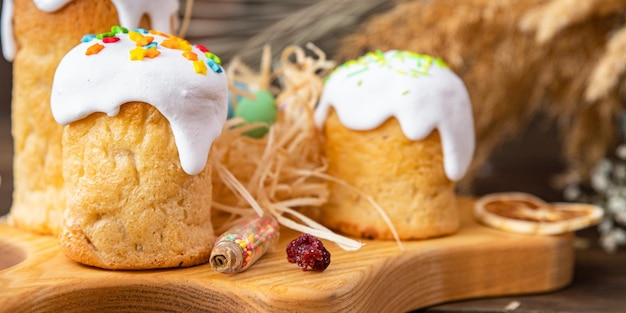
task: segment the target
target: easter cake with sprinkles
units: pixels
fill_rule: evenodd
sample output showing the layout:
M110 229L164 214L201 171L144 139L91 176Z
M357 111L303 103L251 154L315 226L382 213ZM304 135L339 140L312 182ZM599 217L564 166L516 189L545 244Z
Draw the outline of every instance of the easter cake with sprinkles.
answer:
M84 33L99 33L110 30L112 25L121 25L128 28L139 27L171 32L177 28L179 0L4 0L2 4L1 34L3 55L6 60L12 62L13 78L11 104L11 131L14 141L13 174L13 201L7 220L10 225L33 233L56 236L60 232L65 206L65 187L62 175L62 161L61 141L63 129L54 119L50 111L50 94L55 70L64 55L75 46Z
M357 59L346 62L334 70L326 80L321 98L315 112L315 122L325 135L324 151L329 162L328 173L361 191L357 193L344 186L332 183L329 201L322 209L321 219L325 225L348 234L367 238L404 240L428 238L452 234L458 230L460 224L456 203L455 182L462 178L471 163L475 142L471 102L464 83L441 59L408 51L393 50L384 53L380 51L369 53ZM367 201L369 195L378 206Z
M228 80L217 56L201 45L194 45L179 37L157 31L113 26L110 32L84 36L79 44L65 55L55 73L50 104L55 121L64 126L62 143L63 159L63 176L66 185L67 206L60 236L61 250L70 258L83 264L110 269L140 269L190 266L207 262L215 237L211 221L211 166L207 165L213 141L220 135L227 117L228 103Z

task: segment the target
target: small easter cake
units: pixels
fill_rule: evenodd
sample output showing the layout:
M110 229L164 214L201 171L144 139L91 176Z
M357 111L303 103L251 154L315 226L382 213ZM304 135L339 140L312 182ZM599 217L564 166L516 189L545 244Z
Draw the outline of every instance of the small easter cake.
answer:
M55 74L51 98L52 115L59 124L65 125L62 139L63 171L67 194L67 204L60 240L62 251L70 258L84 264L110 269L140 269L190 266L208 261L215 237L211 222L211 166L207 164L213 141L220 135L227 116L228 80L218 57L205 48L169 34L141 29L129 30L115 25L109 33L84 36L81 43L69 52L61 61Z
M329 163L328 173L360 191L360 193L339 184L331 184L331 194L328 202L322 209L321 220L327 226L352 235L376 239L393 239L395 230L400 239L420 239L451 234L459 229L459 217L456 203L455 182L464 176L472 160L475 144L472 108L468 93L462 80L440 59L407 51L371 52L355 60L348 61L333 71L325 83L323 92L315 113L315 122L325 135L324 151ZM393 228L365 197L370 196L381 207Z
M12 132L14 143L13 174L14 189L12 206L7 221L13 226L39 234L56 235L60 232L66 200L62 172L61 141L63 128L55 122L50 111L50 93L56 67L65 54L76 45L78 39L85 33L99 33L109 30L113 24L131 28L140 27L172 31L176 28L179 4L177 0L3 0L2 5L2 18L0 30L2 37L2 49L4 57L13 63L12 108Z

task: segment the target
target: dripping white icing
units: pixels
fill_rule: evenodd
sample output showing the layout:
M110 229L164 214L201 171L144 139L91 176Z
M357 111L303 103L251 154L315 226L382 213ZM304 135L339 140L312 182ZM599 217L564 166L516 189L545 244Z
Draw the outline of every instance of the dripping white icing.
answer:
M146 13L150 18L152 28L161 30L172 33L173 31L171 23L172 16L176 16L179 4L178 0L111 0L116 8L120 25L129 28L133 28L138 27L141 17ZM1 28L2 52L6 60L12 61L16 50L12 24L13 20L13 0L4 0L3 3L1 22ZM35 5L42 11L48 13L57 11L73 0L34 0Z
M170 123L178 150L182 167L189 175L197 174L204 169L212 142L219 136L226 120L228 85L226 73L213 61L216 71L206 68L206 75L195 72L193 62L182 56L183 51L162 46L165 37L150 33L157 45L157 50L161 52L157 57L131 61L129 52L138 46L127 34L118 33L119 41L112 43L105 43L101 40L96 39L80 44L69 52L62 60L56 70L52 88L51 101L52 114L57 122L64 125L80 119L95 112L102 112L112 116L117 114L122 104L132 101L140 101L148 103L157 108ZM190 50L196 54L200 63L204 64L211 63L210 58L195 46ZM97 43L103 45L105 49L94 55L85 55L87 48Z
M474 153L475 143L472 109L468 93L462 80L440 60L406 51L389 51L385 53L370 53L356 60L350 61L337 68L329 77L325 84L321 98L315 113L316 125L322 128L331 105L334 109L343 125L354 130L372 130L391 117L397 118L404 133L410 140L419 140L425 138L435 129L439 130L444 157L444 167L447 177L452 180L459 180L466 172L470 164Z

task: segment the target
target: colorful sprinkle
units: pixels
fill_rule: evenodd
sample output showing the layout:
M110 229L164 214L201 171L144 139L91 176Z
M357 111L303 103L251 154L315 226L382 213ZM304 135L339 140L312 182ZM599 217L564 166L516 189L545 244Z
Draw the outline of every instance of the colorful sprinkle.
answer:
M333 73L341 70L345 70L346 76L351 77L364 73L372 66L377 66L386 67L401 75L409 75L412 77L417 77L427 75L431 67L434 65L445 68L448 68L447 64L441 59L430 56L409 51L397 51L391 55L387 55L378 49L377 51L368 53L357 59L350 60L337 67ZM393 63L389 62L390 58L395 58L401 61L407 67L397 68L393 68Z
M98 43L97 43L87 48L85 55L91 55L98 54L103 48L104 50L104 46Z
M196 60L198 61L193 61L193 65L195 72L200 74L205 75L207 74L207 68L205 64L200 60Z
M143 60L143 59L145 55L145 49L144 49L141 47L137 47L131 50L130 51L130 60L134 60L132 61L139 60Z
M136 41L136 42L138 46L144 46L148 45L153 42L154 38L153 36L143 36Z
M106 33L101 33L97 35L96 36L97 39L102 39L108 37L112 37L116 35L114 32L104 32Z
M106 37L101 40L105 43L113 43L119 41L120 39L121 38L117 37L113 36L115 37Z
M214 61L215 63L220 64L222 63L220 58L218 56L211 52L207 52L209 53L205 53L205 56L210 59Z
M84 35L80 41L84 43L89 42L95 39L100 39L103 43L108 44L118 42L125 38L121 34L127 34L127 38L135 42L136 47L129 51L130 60L136 61L155 58L162 54L161 47L178 50L182 50L182 56L187 60L191 61L195 72L199 74L206 75L209 67L215 73L222 73L224 70L220 65L222 61L218 56L213 53L206 47L202 45L192 45L186 40L176 36L153 30L148 30L141 28L137 28L131 31L121 26L112 26L111 31L96 35L90 34ZM86 49L86 55L91 55L99 53L104 47L101 43L97 43ZM200 51L207 59L200 60ZM157 41L155 36L160 36ZM198 50L192 51L193 47Z
M279 227L277 222L271 217L258 217L249 219L236 225L223 234L218 238L211 254L210 262L213 269L226 274L241 272L247 269L267 251L271 246L275 244L279 236ZM215 262L216 258L228 257L232 254L224 254L222 248L230 243L234 243L240 250L234 253L240 254L236 257L241 260L241 264L235 264L234 259L224 263ZM227 264L231 266L224 266Z
M213 60L212 59L208 59L206 63L211 68L213 72L217 73L221 73L223 71L220 65Z
M192 50L192 46L189 42L185 40L179 39L179 47L178 49L185 51L190 51Z
M208 53L211 52L209 49L202 45L198 44L196 44L195 47L199 50L204 53Z
M125 34L128 33L128 29L121 26L113 26L111 29L112 32L116 34L123 33Z
M348 74L347 77L351 77L365 72L369 69L366 67L363 68Z
M148 30L147 30L143 28L136 28L132 31L145 35L149 33Z
M157 47L150 47L152 48L145 49L145 57L149 58L151 59L156 57L160 55L162 53L155 48Z
M156 48L158 44L156 44L158 43L154 41L146 45L142 46L145 49Z
M90 42L91 41L96 38L96 35L92 34L88 34L84 35L81 39L81 42L84 43Z
M140 40L144 37L144 35L138 32L132 31L134 32L129 32L128 35L131 40L136 42Z
M143 34L151 33L150 34L158 35L167 38L171 38L176 36L159 31L155 30L149 30L151 31L147 31Z
M189 51L184 51L182 54L187 60L194 61L198 60L198 55L196 53Z
M162 42L161 45L167 48L174 49L179 49L179 42L175 39L167 39Z

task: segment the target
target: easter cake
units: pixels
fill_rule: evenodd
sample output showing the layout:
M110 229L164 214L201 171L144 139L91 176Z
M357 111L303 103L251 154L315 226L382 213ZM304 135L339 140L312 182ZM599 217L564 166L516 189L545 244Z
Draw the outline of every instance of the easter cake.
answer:
M463 177L471 162L475 144L471 102L463 82L441 59L409 52L392 50L385 53L373 52L339 66L328 77L314 116L318 127L322 129L325 136L324 151L329 163L327 173L361 192L333 182L328 203L323 206L320 218L325 225L351 235L377 239L420 239L452 234L460 228L454 182ZM382 210L377 210L366 197L372 197Z
M179 5L177 0L27 0L4 0L3 4L1 29L3 54L6 59L13 62L12 131L14 142L14 184L13 203L8 219L12 225L41 234L59 234L65 202L64 183L61 170L61 147L62 127L53 120L49 107L50 91L55 69L64 55L75 46L83 34L105 32L113 25L152 28L167 31L173 30L177 23L177 10Z
M188 266L207 262L215 237L211 221L211 166L207 164L213 141L220 135L227 116L228 80L218 57L202 46L196 45L173 35L142 29L130 30L114 26L110 32L84 36L81 43L70 51L61 61L55 73L50 102L53 116L59 124L65 125L62 138L63 174L67 196L67 206L60 236L61 249L69 258L82 263L107 269L139 269Z

